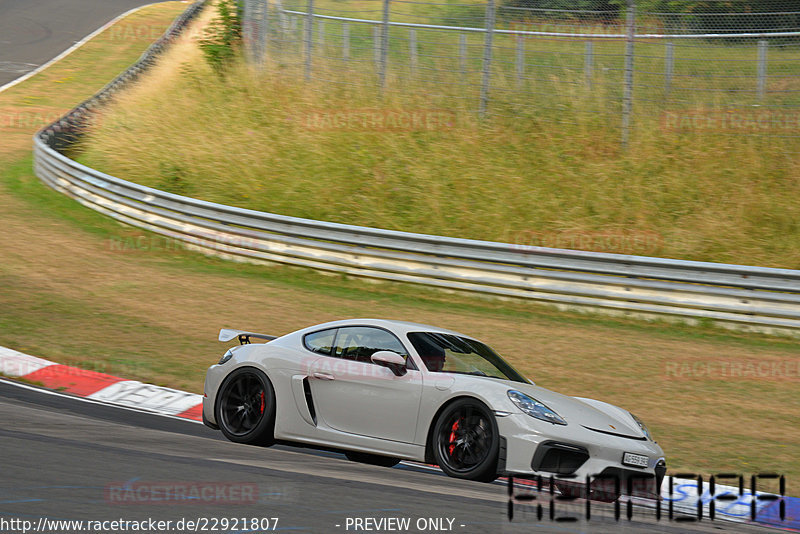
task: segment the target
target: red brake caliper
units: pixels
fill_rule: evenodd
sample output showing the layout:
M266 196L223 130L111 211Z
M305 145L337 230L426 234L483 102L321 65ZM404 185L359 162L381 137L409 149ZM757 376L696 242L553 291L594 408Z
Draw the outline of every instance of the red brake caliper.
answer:
M263 391L262 391L260 395L260 413L264 414L263 413L265 408L265 395Z
M456 420L451 428L451 432L449 437L449 441L448 452L451 457L454 453L456 437L456 432L459 427L459 420Z

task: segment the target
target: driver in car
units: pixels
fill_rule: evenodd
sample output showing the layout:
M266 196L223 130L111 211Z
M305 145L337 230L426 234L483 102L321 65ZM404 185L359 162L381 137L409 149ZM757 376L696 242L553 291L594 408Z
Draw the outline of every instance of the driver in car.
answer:
M426 342L424 351L420 351L420 356L429 371L434 372L439 372L443 371L446 359L444 348Z

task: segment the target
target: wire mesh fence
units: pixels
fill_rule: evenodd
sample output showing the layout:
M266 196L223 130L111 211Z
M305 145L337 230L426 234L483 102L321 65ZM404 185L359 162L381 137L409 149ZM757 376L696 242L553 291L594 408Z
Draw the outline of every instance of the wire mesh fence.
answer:
M310 82L344 90L357 87L380 97L386 90L423 95L432 105L490 116L564 124L600 125L618 133L623 145L650 130L768 136L787 140L787 151L800 139L800 1L778 0L574 0L489 0L439 3L408 0L244 0L244 35L248 57L256 66L271 62L275 68L298 71Z

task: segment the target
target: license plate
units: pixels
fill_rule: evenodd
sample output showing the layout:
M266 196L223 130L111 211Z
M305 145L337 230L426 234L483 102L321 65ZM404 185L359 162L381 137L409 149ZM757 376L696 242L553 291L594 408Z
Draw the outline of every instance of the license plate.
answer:
M626 465L638 467L647 467L649 462L649 457L644 455L636 454L628 452L625 452L623 456L622 463Z

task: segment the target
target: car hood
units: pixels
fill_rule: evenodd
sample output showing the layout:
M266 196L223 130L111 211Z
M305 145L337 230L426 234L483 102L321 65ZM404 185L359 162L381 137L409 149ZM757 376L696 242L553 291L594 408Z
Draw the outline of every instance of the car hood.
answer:
M627 411L612 405L589 399L581 399L558 393L540 386L506 380L460 375L456 380L460 382L472 382L470 387L475 388L474 380L480 380L483 387L490 387L494 389L501 389L506 402L502 404L503 408L493 405L494 410L507 411L520 411L512 401L507 398L507 391L513 389L521 392L543 403L563 417L570 425L577 424L589 429L606 434L636 439L647 438Z

